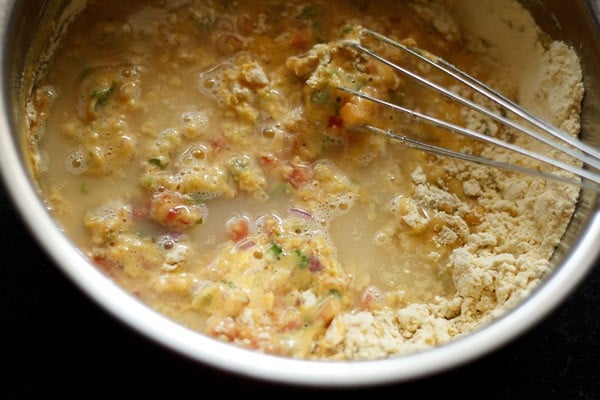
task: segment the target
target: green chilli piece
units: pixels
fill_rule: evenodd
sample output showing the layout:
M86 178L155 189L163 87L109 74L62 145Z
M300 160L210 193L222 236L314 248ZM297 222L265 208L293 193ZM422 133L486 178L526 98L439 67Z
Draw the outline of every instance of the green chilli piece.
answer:
M312 104L317 105L324 105L328 103L329 99L329 91L325 88L321 89L317 89L313 92L312 93L310 99Z
M165 166L159 158L152 158L148 160L149 163L158 167L162 169L166 168L165 167Z
M273 243L272 241L271 246L267 251L267 253L271 254L276 257L280 256L283 252L281 246L274 242Z
M305 269L309 264L309 258L303 250L297 249L295 252L299 259L298 266L301 269Z
M94 110L97 110L101 106L106 105L108 101L115 91L117 87L117 82L113 81L110 86L97 89L92 92L91 97L95 101L94 106Z
M276 187L272 190L271 195L273 197L278 197L282 196L289 195L291 191L291 188L284 182L282 182Z

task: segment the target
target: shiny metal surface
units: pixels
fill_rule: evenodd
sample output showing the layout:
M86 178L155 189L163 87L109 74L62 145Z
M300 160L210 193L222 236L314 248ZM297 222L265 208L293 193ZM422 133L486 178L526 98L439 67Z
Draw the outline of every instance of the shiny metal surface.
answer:
M36 0L0 0L0 33L2 37L0 61L0 167L4 185L22 216L23 221L64 274L110 314L157 344L204 364L246 376L269 381L291 383L307 386L350 387L405 381L455 367L480 357L517 337L549 313L569 295L585 277L599 257L600 223L598 200L593 192L584 191L576 213L566 235L553 260L557 267L525 302L494 323L442 347L409 356L378 361L333 363L300 361L259 354L234 347L194 333L155 313L105 279L72 245L58 228L42 204L22 160L22 145L20 132L23 127L23 99L31 87L30 71L25 68L28 57L36 57L46 48L47 42L32 42L37 28L42 38L51 38L54 26L39 24L42 15L56 16L67 2L43 2ZM599 1L524 0L523 4L530 9L541 26L554 38L569 42L579 52L584 70L586 94L583 105L582 138L593 146L600 147L600 64L596 61L600 52Z

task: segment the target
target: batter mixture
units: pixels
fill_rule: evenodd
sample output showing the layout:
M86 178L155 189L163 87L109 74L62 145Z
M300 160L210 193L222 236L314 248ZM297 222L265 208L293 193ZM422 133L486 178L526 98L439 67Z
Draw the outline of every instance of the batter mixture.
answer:
M387 129L408 130L418 138L450 148L528 165L519 156L438 130L334 88L339 84L532 148L538 145L471 111L443 99L393 72L390 68L343 45L345 40L359 41L358 29L364 26L408 44L417 45L465 69L569 133L577 135L583 87L577 56L567 45L546 39L518 3L511 1L328 1L92 0L70 25L31 98L27 157L47 206L72 240L107 277L160 313L203 334L257 351L297 358L324 359L371 359L410 353L442 344L479 327L505 312L538 284L574 210L579 189L543 180L434 156L408 149L362 128L367 123ZM440 83L450 80L373 42L381 53Z

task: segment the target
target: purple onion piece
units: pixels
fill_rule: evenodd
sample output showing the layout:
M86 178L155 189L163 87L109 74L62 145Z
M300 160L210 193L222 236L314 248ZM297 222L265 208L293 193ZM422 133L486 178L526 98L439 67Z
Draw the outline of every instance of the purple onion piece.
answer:
M318 272L323 270L323 265L320 261L318 257L313 254L311 254L309 264L309 270L312 272Z
M179 239L183 236L183 232L174 230L167 232L166 236L167 236L173 240L176 241Z
M245 239L237 243L236 244L234 247L236 250L247 250L255 246L256 244L257 243L252 240Z
M309 212L303 209L296 207L292 207L289 209L290 213L291 213L302 216L308 218L313 218L313 215Z

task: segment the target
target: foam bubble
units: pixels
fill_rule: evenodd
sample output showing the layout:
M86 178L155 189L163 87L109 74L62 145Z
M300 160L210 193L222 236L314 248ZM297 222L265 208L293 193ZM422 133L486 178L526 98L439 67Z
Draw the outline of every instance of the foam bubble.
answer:
M209 150L205 145L199 144L194 144L186 149L180 156L180 163L187 165L191 165L201 163L205 161L208 155Z
M382 230L375 233L372 238L372 243L379 246L385 246L390 244L391 242L391 236L386 232Z
M153 144L153 148L163 154L168 155L179 143L181 139L178 130L174 128L166 128L160 133Z
M357 159L358 164L363 167L365 167L369 165L378 156L373 152L366 152L364 153L359 155Z
M122 93L128 98L130 102L136 102L141 98L142 90L140 86L137 83L133 82L129 82L124 84L121 86L121 93Z
M198 90L207 97L213 100L219 101L219 93L223 90L225 83L223 75L223 71L230 63L224 63L216 66L199 74L198 85Z
M198 191L200 192L195 192L193 195L195 199L202 202L217 198L223 196L223 192L221 191L210 192L206 191Z
M86 171L88 167L87 163L84 156L84 152L77 150L68 155L65 159L65 166L67 171L75 175L79 175Z
M317 221L313 219L307 219L303 218L293 217L294 225L294 234L308 238L312 237L319 234L324 234L325 232L322 225Z
M300 236L304 237L308 241L312 238L318 236L325 247L333 249L335 253L336 246L327 229L320 221L313 219L300 219L302 220L295 219L294 223L296 227L295 233Z
M390 211L394 214L398 213L401 203L404 198L404 196L402 195L398 195L391 199L389 203L389 207Z
M278 214L274 213L264 213L257 217L254 224L253 223L250 230L254 234L267 233L275 227L279 227L282 223L282 218Z
M354 204L356 200L355 195L350 193L345 193L328 196L324 202L320 203L312 210L315 220L319 222L322 226L327 226L329 222L335 218L348 212Z
M209 124L209 120L208 116L206 112L198 111L186 111L181 114L179 120L182 128L187 137L191 139L203 135L207 132Z
M203 221L206 221L209 215L209 208L205 203L201 203L196 205L196 208Z
M28 102L26 106L27 118L31 126L35 127L32 131L32 137L35 141L39 141L45 132L48 113L44 112L38 113L34 104ZM58 91L53 85L44 85L36 91L36 97L43 97L47 103L46 107L51 108L58 97ZM37 125L36 127L34 121Z

